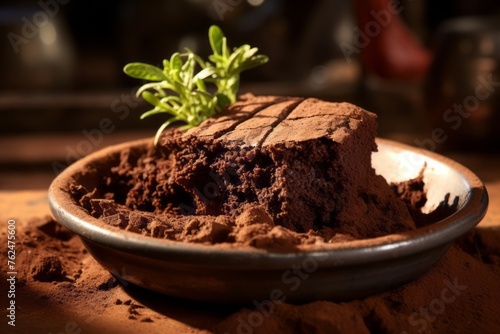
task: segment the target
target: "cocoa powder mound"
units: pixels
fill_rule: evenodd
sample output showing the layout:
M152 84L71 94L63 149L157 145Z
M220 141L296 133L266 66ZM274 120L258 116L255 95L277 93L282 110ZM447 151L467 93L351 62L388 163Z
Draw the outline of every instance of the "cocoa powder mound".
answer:
M256 300L257 307L245 308L225 319L216 328L216 333L395 333L500 333L500 301L500 268L497 263L493 265L487 264L460 249L460 244L452 247L434 268L414 281L399 288L363 299L345 303L338 303L327 301L318 301L302 305L292 305L280 302L272 304ZM495 256L499 257L498 244L494 244ZM476 231L475 234L489 235L485 233Z
M10 326L1 333L70 333L126 333L123 327L114 328L113 324L127 317L126 305L122 311L119 305L115 307L111 301L118 297L126 300L127 295L119 288L120 282L97 263L87 251L78 237L49 216L42 216L25 221L16 219L16 232L15 265L16 271L15 296L16 314L15 328ZM7 261L1 261L0 266L1 272L8 273ZM0 242L7 245L7 234L2 232L0 236ZM143 322L145 317L135 312L135 318ZM1 291L7 291L3 278L0 284ZM1 251L2 258L7 259L6 248ZM5 307L0 313L5 320ZM146 318L152 319L149 314Z
M47 282L55 282L72 281L78 273L80 255L86 253L86 251L74 234L55 221L49 215L31 220L28 228L23 231L18 238L18 242L19 246L16 250L16 263L18 268L20 268L19 281L24 284L34 281Z
M74 319L83 332L102 333L135 333L139 332L164 333L167 329L179 333L412 333L496 333L500 332L500 242L499 228L478 227L457 241L432 269L412 282L395 289L363 299L340 303L320 300L300 305L289 304L285 301L273 304L261 300L243 308L236 306L224 309L214 305L198 303L187 303L143 290L131 290L127 282L114 278L93 259L76 236L47 216L31 220L17 229L18 240L16 265L18 269L17 302L24 307L18 310L18 330L29 334L35 328L44 332L61 332L69 319ZM256 221L261 219L259 211L249 210L246 219ZM0 264L1 272L7 272L5 261ZM0 241L5 242L7 234L1 233ZM33 321L32 313L44 321ZM4 249L1 256L7 256Z
M319 301L313 303L302 305L293 305L280 302L272 304L266 304L265 308L259 309L250 309L246 308L230 316L218 325L216 329L216 333L308 333L328 334L332 333L355 334L366 334L370 333L364 322L363 316L359 309L351 305L345 304L340 304L324 301Z

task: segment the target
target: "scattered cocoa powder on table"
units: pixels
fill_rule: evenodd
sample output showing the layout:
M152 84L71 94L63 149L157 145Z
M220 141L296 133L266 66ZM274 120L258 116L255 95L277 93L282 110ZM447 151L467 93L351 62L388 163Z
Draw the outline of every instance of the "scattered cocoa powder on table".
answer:
M283 303L270 304L257 300L258 306L223 306L189 302L164 296L132 286L116 279L100 266L86 251L78 238L45 215L18 225L17 262L18 271L17 298L17 326L1 332L31 333L36 332L56 333L79 330L83 333L284 333L500 333L500 231L498 227L476 228L454 244L438 264L420 278L399 288L359 300L342 303L319 301L298 305ZM2 261L0 267L3 276L7 272L6 261ZM3 230L0 238L5 245L7 234ZM1 291L5 291L5 279L2 279ZM6 250L2 248L2 258L6 259Z

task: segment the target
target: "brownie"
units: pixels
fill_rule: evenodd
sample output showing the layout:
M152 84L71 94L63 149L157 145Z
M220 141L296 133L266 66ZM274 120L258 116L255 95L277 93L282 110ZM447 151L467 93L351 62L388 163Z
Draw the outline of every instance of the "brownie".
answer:
M275 224L296 232L316 231L325 227L339 233L346 233L356 238L374 237L416 228L407 209L381 176L377 176L371 165L371 153L376 150L376 116L352 104L327 102L312 98L305 99L292 97L266 96L254 96L249 94L242 97L217 118L209 119L197 127L185 132L166 133L160 140L160 151L174 163L169 176L160 187L166 189L175 186L182 189L183 196L189 201L181 203L183 213L202 216L223 216L238 217L248 205L259 205Z
M405 204L384 178L376 174L371 165L371 153L376 150L376 115L349 103L327 102L312 98L269 96L254 96L248 93L220 114L187 131L168 130L163 133L157 146L151 145L145 152L131 148L122 150L118 164L112 167L109 175L104 176L98 189L88 190L76 184L71 190L76 200L92 215L118 228L159 238L232 247L246 246L286 252L321 244L338 243L355 239L369 238L416 229L415 225Z

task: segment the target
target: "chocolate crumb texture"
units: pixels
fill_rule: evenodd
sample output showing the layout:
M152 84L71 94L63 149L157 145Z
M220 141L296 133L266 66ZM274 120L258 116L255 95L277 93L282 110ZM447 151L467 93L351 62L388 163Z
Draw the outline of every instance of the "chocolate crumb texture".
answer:
M112 166L112 173L104 178L99 188L85 191L78 185L72 186L74 198L94 216L117 228L154 237L186 242L219 245L236 245L284 251L300 250L303 245L326 244L356 239L371 238L415 229L416 225L403 195L397 193L371 166L371 153L376 150L375 138L377 125L375 115L349 103L327 102L312 98L269 96L255 96L247 94L221 114L186 132L175 130L166 131L160 139L160 144L141 154L125 150L116 166Z

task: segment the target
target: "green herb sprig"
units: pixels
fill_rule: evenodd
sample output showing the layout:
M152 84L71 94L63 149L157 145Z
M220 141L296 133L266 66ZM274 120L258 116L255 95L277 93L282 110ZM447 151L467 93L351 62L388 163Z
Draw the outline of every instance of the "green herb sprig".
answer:
M125 73L134 78L150 81L139 88L136 94L155 107L141 115L141 119L160 113L165 113L169 115L168 119L161 125L156 134L155 141L155 146L162 132L171 124L177 122L187 123L180 128L184 130L194 127L236 101L240 80L240 72L265 64L268 60L268 56L257 54L258 49L246 44L234 49L231 53L227 44L227 40L219 26L214 25L209 28L208 37L213 54L208 57L209 61L206 61L187 48L184 53L175 53L168 59L163 60L163 69L153 65L137 62L127 64L124 68ZM209 90L211 84L213 89Z

